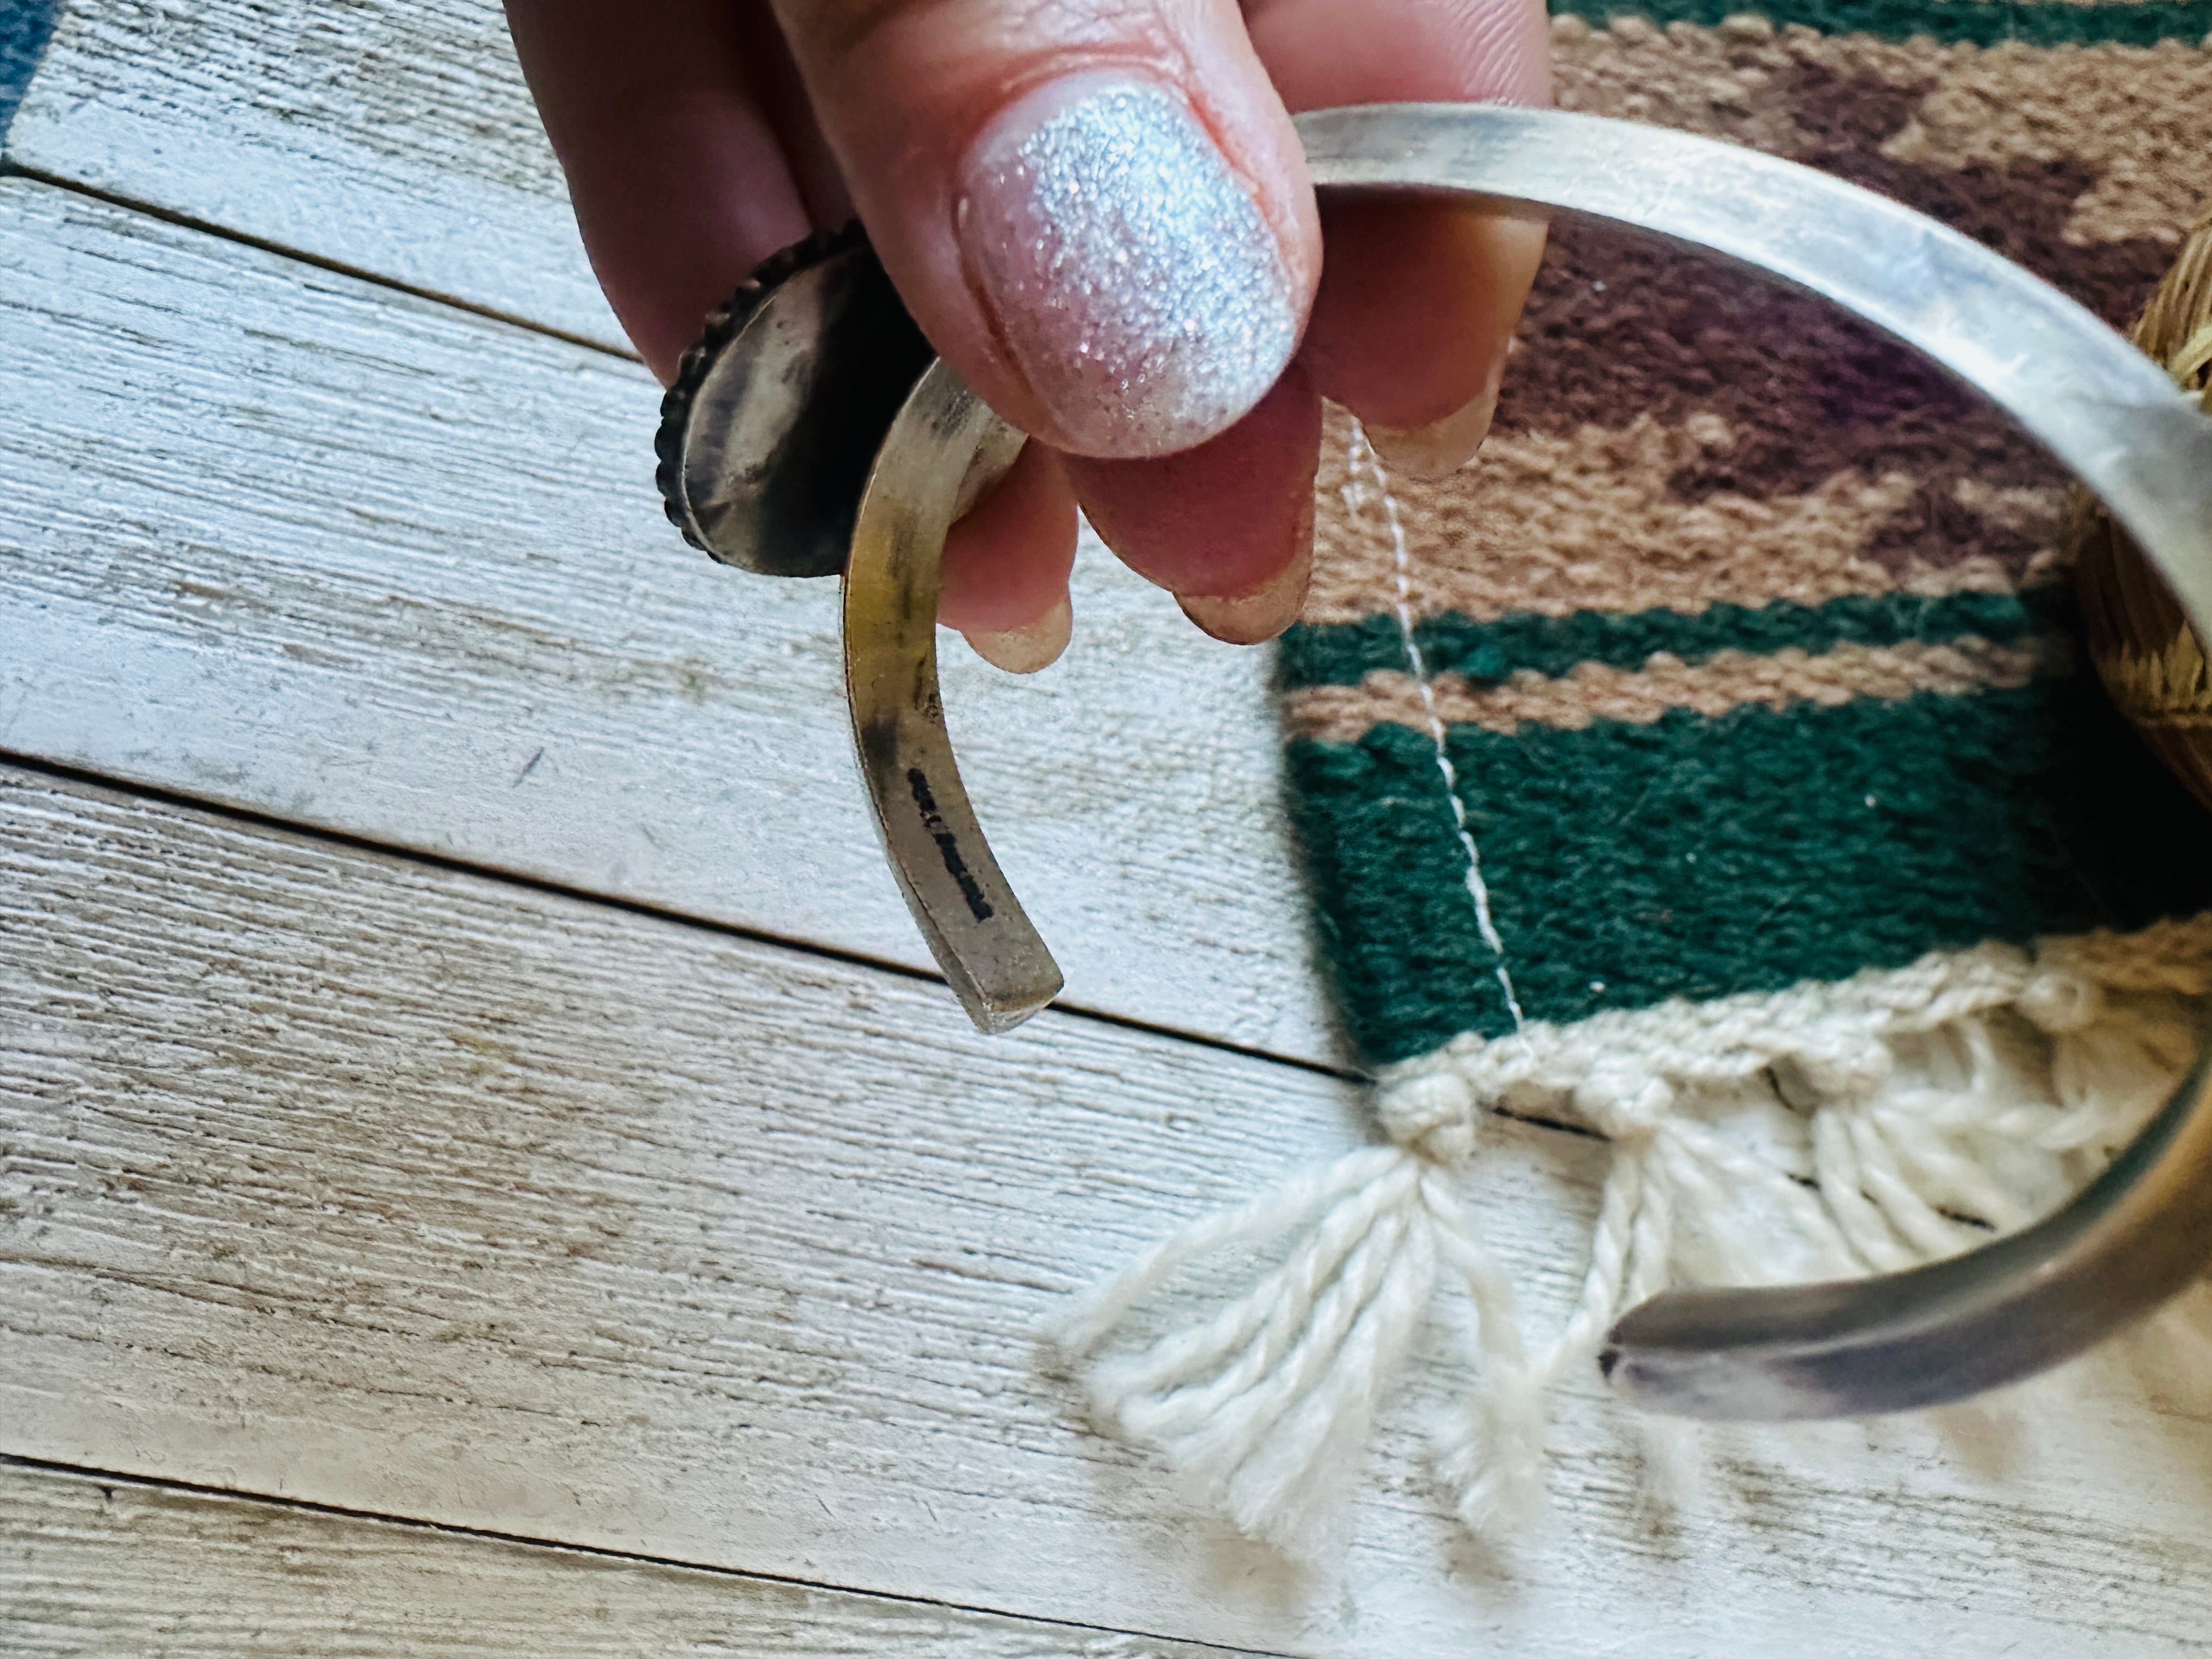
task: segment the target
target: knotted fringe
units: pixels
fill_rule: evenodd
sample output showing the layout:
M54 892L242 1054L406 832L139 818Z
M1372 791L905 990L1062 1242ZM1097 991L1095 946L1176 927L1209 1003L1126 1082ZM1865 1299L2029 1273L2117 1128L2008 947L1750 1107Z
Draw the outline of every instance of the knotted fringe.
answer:
M1464 1288L1473 1306L1470 1367L1491 1380L1441 1449L1462 1475L1462 1512L1476 1526L1503 1492L1531 1478L1537 1445L1534 1390L1510 1386L1527 1370L1510 1287L1447 1177L1473 1152L1474 1123L1466 1088L1445 1077L1398 1091L1391 1146L1364 1148L1238 1208L1193 1223L1089 1294L1057 1333L1070 1354L1089 1354L1144 1300L1183 1267L1206 1257L1276 1246L1280 1264L1219 1310L1162 1335L1138 1352L1103 1359L1089 1374L1093 1401L1120 1434L1157 1449L1242 1530L1301 1553L1316 1542L1342 1480L1364 1449L1377 1403L1398 1375L1443 1279Z
M1614 1013L1490 1040L1466 1036L1382 1077L1376 1108L1389 1144L1362 1149L1235 1210L1194 1222L1081 1300L1057 1334L1071 1357L1094 1355L1145 1301L1186 1267L1265 1252L1274 1265L1219 1310L1089 1366L1092 1401L1120 1434L1156 1450L1242 1530L1295 1550L1313 1547L1443 1282L1469 1302L1466 1389L1436 1445L1436 1468L1462 1522L1485 1534L1523 1516L1538 1487L1548 1389L1590 1364L1618 1314L1668 1285L1850 1277L1905 1267L1967 1249L2045 1213L2094 1175L2160 1104L2195 1059L2212 978L2212 915L2134 933L2047 940L2032 952L1991 944L1834 983ZM1614 1143L1578 1300L1540 1357L1525 1351L1510 1286L1453 1188L1486 1111L1508 1102L1571 1111Z

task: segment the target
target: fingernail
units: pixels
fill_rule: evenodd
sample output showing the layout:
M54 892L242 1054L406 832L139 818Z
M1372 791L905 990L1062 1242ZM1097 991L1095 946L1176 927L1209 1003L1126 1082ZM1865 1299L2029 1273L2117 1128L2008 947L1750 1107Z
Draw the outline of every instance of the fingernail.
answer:
M1313 549L1313 514L1310 498L1301 514L1294 556L1280 573L1259 587L1243 594L1224 597L1176 596L1183 613L1203 631L1218 641L1238 645L1257 644L1280 635L1297 618L1304 605L1311 572Z
M1495 414L1506 356L1501 351L1481 392L1457 410L1428 424L1407 428L1367 424L1364 428L1375 452L1389 471L1416 480L1434 481L1450 476L1474 458L1488 435Z
M1035 673L1060 658L1072 637L1072 608L1068 598L1063 595L1053 609L1042 617L1020 629L996 632L974 631L963 635L972 649L985 660L1005 672L1016 674Z
M1129 458L1185 449L1219 433L1249 410L1272 386L1295 350L1300 315L1280 245L1257 204L1182 100L1159 83L1090 71L1046 83L1005 110L978 139L965 164L957 218L964 254L1030 386L1057 424L1060 447L1098 458Z

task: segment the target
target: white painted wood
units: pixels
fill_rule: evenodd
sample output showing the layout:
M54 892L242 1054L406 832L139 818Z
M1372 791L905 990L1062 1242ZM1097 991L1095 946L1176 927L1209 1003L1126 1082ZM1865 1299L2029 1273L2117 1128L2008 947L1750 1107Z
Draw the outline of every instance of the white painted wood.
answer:
M46 53L6 141L8 160L159 208L628 351L630 348L589 272L559 172L514 61L497 0L71 0L62 6Z
M0 748L696 915L919 967L928 958L884 865L850 761L837 655L834 584L775 582L714 567L667 526L649 477L657 392L635 364L19 179L0 185ZM947 635L946 701L977 809L1019 893L1066 969L1072 1003L1310 1059L1334 1054L1280 807L1265 658L1200 638L1160 594L1094 550L1080 574L1079 635L1066 663L1024 682L991 671Z
M0 1464L0 1656L94 1659L159 1655L164 1659L242 1659L260 1656L347 1656L347 1659L605 1659L617 1655L773 1656L791 1659L1206 1659L1222 1650L450 1533L28 1466Z
M1434 1515L1409 1425L1437 1375L1396 1415L1342 1571L1299 1572L1192 1522L1148 1467L1081 1434L1062 1389L1035 1376L1029 1333L1052 1298L1179 1217L1352 1140L1348 1095L1310 1075L1058 1016L998 1044L968 1038L929 988L609 910L18 779L0 817L0 1443L22 1452L1036 1614L1321 1653L2152 1655L2197 1650L2207 1620L2212 1407L2183 1379L2147 1385L2115 1360L2036 1389L2018 1413L1712 1438L1723 1459L1675 1513L1636 1497L1636 1443L1588 1393L1568 1402L1549 1528L1503 1559L1461 1546ZM0 745L386 841L906 963L921 959L872 851L841 755L826 595L729 586L659 530L644 478L652 390L623 365L15 184L0 187ZM616 343L489 3L88 0L70 7L9 143L19 163L610 345ZM1277 824L1255 664L1189 639L1156 597L1091 571L1085 638L1107 646L1029 688L956 673L950 693L986 820L1086 1005L1292 1054L1329 1054ZM1508 1127L1478 1177L1504 1247L1556 1303L1575 1262L1597 1149ZM489 1548L452 1540L397 1577L388 1607L428 1608ZM143 1617L222 1556L205 1532L112 1604ZM672 1581L615 1595L596 1595L667 1650L684 1638ZM780 1623L758 1638L731 1612L735 1650L809 1650ZM892 1623L890 1647L955 1639Z
M1064 1385L1038 1372L1032 1332L1061 1296L1176 1220L1355 1140L1348 1087L1309 1072L1054 1012L998 1041L957 1030L932 987L664 921L19 774L0 781L0 1450L1113 1629L1315 1655L2161 1655L2197 1650L2212 1610L2212 1365L2153 1388L2118 1359L2040 1385L2012 1412L1711 1437L1705 1485L1672 1510L1638 1496L1637 1439L1587 1382L1564 1406L1550 1522L1498 1555L1466 1547L1436 1511L1415 1431L1449 1385L1432 1364L1391 1413L1342 1567L1300 1571L1192 1519L1154 1468L1083 1431ZM1569 1297L1602 1149L1588 1139L1499 1123L1469 1184L1502 1251L1554 1311Z

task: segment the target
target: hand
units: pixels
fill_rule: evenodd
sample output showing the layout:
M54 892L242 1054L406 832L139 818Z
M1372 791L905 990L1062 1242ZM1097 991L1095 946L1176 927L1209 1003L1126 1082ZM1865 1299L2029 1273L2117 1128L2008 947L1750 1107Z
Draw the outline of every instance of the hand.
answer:
M1288 112L1335 105L1421 100L1545 101L1546 27L1540 0L507 0L517 51L569 182L586 245L611 304L652 368L665 380L708 313L754 263L813 230L859 215L914 316L939 351L995 410L1036 438L1006 480L957 526L945 550L939 618L1003 668L1042 668L1065 647L1078 501L1105 543L1216 638L1250 643L1275 635L1298 614L1311 558L1311 492L1323 395L1348 405L1395 470L1434 477L1464 462L1486 434L1509 338L1541 253L1541 229L1450 204L1373 201L1318 210Z

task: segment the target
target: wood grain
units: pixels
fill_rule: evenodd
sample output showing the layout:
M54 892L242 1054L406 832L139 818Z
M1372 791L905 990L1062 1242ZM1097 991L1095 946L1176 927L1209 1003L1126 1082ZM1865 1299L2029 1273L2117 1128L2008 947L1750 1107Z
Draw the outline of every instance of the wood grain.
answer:
M1086 1433L1068 1385L1041 1370L1034 1332L1060 1297L1179 1219L1358 1139L1352 1091L1312 1073L1060 1014L996 1042L968 1036L937 988L802 952L9 770L0 802L0 1447L25 1455L845 1588L816 1590L126 1486L121 1534L48 1482L33 1508L0 1485L54 1586L53 1546L99 1533L111 1622L83 1650L126 1651L149 1616L201 1609L210 1653L249 1622L282 1650L494 1651L460 1620L492 1607L536 1650L1164 1653L1172 1637L1307 1655L2162 1654L2198 1651L2212 1611L2212 1355L2197 1320L1972 1413L1702 1437L1671 1499L1649 1477L1674 1459L1582 1384L1562 1406L1552 1515L1515 1548L1478 1552L1444 1523L1422 1469L1419 1427L1452 1382L1431 1358L1394 1407L1341 1562L1302 1569L1197 1522L1151 1466ZM869 957L921 961L845 775L828 595L745 583L699 565L659 526L645 474L653 390L622 361L18 180L0 184L0 349L11 428L0 460L0 745L178 792ZM491 6L471 0L91 0L70 7L9 142L13 163L615 348ZM1085 1006L1292 1055L1332 1056L1279 819L1259 663L1192 639L1162 599L1091 563L1074 660L1028 686L958 666L947 691L985 819ZM1470 1184L1541 1320L1571 1293L1603 1151L1586 1139L1499 1123ZM924 1598L1159 1636L1121 1639L844 1593Z
M0 182L0 343L9 422L0 473L0 749L876 958L927 967L927 955L885 868L848 756L832 584L778 582L720 568L684 545L663 518L649 477L657 392L634 364L21 179ZM972 795L1012 880L1066 969L1073 1004L1311 1060L1336 1057L1280 805L1264 657L1205 641L1171 604L1093 549L1079 575L1078 640L1063 665L1018 682L987 667L947 635L945 696Z
M957 1030L930 986L658 919L19 773L0 776L0 1449L30 1456L1062 1621L1308 1655L1795 1652L1814 1629L1826 1655L2189 1652L2212 1615L2212 1403L2122 1355L1980 1414L1706 1437L1704 1487L1671 1505L1644 1495L1639 1436L1584 1382L1563 1405L1551 1520L1496 1555L1460 1542L1423 1474L1419 1427L1451 1385L1431 1359L1394 1405L1340 1565L1300 1570L1194 1519L1155 1468L1085 1431L1067 1386L1041 1370L1034 1333L1062 1295L1170 1224L1357 1140L1349 1088L1309 1072L1054 1012L1005 1040ZM1544 1317L1570 1294L1603 1148L1585 1138L1500 1122L1470 1180L1470 1195Z
M40 69L7 137L7 160L129 199L628 352L628 343L599 291L578 238L564 185L514 58L496 0L85 0L63 5Z
M0 1656L107 1659L126 1655L188 1659L343 1656L354 1659L604 1659L611 1655L780 1656L790 1659L1204 1659L1226 1650L465 1534L18 1464L0 1464Z

